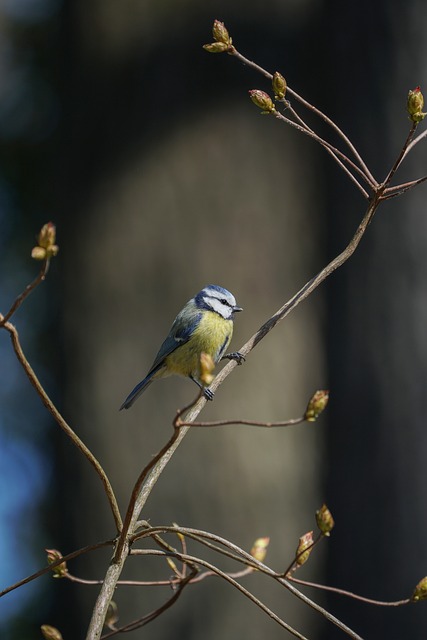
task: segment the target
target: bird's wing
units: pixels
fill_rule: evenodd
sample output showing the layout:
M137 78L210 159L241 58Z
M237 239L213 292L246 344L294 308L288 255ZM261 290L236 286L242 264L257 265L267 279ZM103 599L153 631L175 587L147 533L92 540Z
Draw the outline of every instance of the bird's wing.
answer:
M182 313L178 314L167 337L162 344L147 375L151 374L161 366L167 356L169 355L179 347L186 343L191 337L199 324L202 314L199 312L191 316L187 313L184 319Z

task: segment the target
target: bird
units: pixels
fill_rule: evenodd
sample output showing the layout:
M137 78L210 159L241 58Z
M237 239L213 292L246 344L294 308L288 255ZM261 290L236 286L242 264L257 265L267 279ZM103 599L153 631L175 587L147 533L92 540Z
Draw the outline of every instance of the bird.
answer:
M207 285L185 304L182 310L178 313L166 338L162 344L146 377L134 387L122 404L120 410L130 408L136 400L154 380L174 374L188 377L198 385L208 400L213 400L214 393L200 382L200 355L205 353L211 356L215 364L224 358L234 360L241 365L245 358L240 352L225 353L232 337L234 314L243 310L236 302L235 297L226 289L217 285Z

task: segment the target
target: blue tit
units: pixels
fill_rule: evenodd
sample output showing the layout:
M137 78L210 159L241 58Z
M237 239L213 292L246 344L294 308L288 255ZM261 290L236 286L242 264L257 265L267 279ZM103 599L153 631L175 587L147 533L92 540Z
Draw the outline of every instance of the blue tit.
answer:
M224 355L232 337L234 312L243 311L236 303L234 296L228 290L216 285L208 285L187 302L175 319L168 335L161 346L146 377L136 385L119 409L129 409L135 401L155 379L161 378L174 374L188 377L196 383L204 392L206 398L212 400L214 395L211 390L204 387L200 381L200 356L203 352L210 355L216 364L223 358L234 359L240 364L245 358L238 352Z

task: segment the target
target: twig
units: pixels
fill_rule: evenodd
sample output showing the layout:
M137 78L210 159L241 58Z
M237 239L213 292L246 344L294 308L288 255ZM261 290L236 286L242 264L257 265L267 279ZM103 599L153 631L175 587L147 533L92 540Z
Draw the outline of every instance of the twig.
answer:
M288 575L288 580L302 585L336 593L342 595L370 604L381 606L394 607L405 605L411 603L411 599L409 598L397 601L382 601L361 596L349 591L338 588L299 579L292 576Z
M160 607L140 618L123 626L113 630L110 632L102 636L102 640L109 638L119 633L124 632L131 631L144 626L158 617L169 608L177 601L186 585L189 584L193 576L193 572L190 572L187 577L182 579L179 583L175 592L171 598L170 598Z
M418 123L412 121L410 129L404 144L397 158L384 181L383 184L386 188L389 185L396 172L403 160L406 154L408 148L415 133Z
M382 196L382 200L384 200L401 195L410 189L426 181L427 180L427 176L423 176L423 177L412 181L395 186L386 188L384 191L384 195Z
M325 609L310 599L291 584L288 579L283 577L283 573L277 573L242 549L228 540L210 532L180 526L176 527L155 527L140 533L145 533L150 536L150 532L167 532L172 533L177 531L200 542L237 561L254 568L277 581L299 599L318 612L329 621L355 640L363 640L362 638L338 619ZM219 543L237 555L231 555L226 551L207 543L211 540ZM146 550L140 549L132 549L132 555L144 555ZM197 557L194 561L206 567L206 563Z
M43 281L44 281L49 268L50 261L49 259L45 259L42 264L41 270L37 276L24 290L15 300L8 312L3 316L0 315L0 327L4 325L12 316L21 305L31 292Z
M110 540L106 541L87 546L63 556L42 569L34 573L6 588L0 592L0 597L1 597L14 590L34 580L43 575L52 571L56 566L89 552L106 546L112 546L114 541Z
M369 183L364 173L342 152L317 134L309 127L305 123L299 116L296 116L299 121L303 123L304 126L301 125L288 118L278 111L274 110L273 115L287 124L310 137L324 147L325 149L334 159L361 192L363 196L367 199L369 198L369 194L362 186L351 172L345 165L346 162ZM293 113L297 113L292 109Z
M183 562L189 562L206 567L210 571L227 581L247 597L277 623L288 631L293 635L301 640L309 640L286 623L262 602L230 576L215 566L204 560L187 554L182 554L177 552L173 555ZM133 550L133 555L168 555L167 553L159 550L154 550L137 549Z
M288 86L287 89L287 93L293 97L323 120L335 131L348 147L351 151L356 159L369 182L371 187L375 187L379 184L377 182L353 144L340 128L325 114L303 98ZM250 60L244 56L233 46L230 49L229 53L244 64L256 70L271 81L274 76L259 65Z
M190 422L186 422L178 420L177 426L182 427L187 426L192 428L195 427L216 427L230 425L244 425L248 426L272 428L281 427L286 427L300 424L306 421L305 415L298 418L275 422L265 422L235 419L235 420L200 421Z
M103 468L94 455L68 424L59 412L47 394L25 356L20 343L17 329L9 322L5 322L4 327L10 334L14 350L18 359L31 383L47 409L61 428L71 440L76 447L80 450L94 468L102 482L111 508L117 530L120 531L122 527L122 522L116 498L110 482Z

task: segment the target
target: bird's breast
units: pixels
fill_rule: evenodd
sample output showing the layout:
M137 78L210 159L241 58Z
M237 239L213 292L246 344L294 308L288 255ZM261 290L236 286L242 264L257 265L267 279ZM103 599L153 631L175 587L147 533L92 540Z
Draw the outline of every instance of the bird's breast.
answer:
M206 312L202 316L198 325L188 341L177 349L166 358L166 364L169 373L175 373L186 376L191 375L198 378L200 369L200 354L203 352L209 354L213 359L217 363L225 353L232 336L233 330L233 321L224 319L216 313Z

